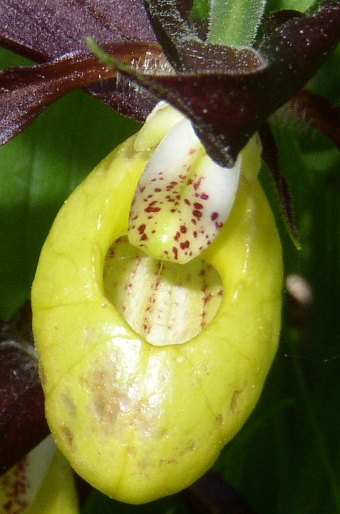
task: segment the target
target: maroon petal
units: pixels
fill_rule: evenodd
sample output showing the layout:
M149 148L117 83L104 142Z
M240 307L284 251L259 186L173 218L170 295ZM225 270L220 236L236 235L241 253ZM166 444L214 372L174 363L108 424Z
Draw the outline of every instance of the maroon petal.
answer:
M340 151L340 106L333 103L326 99L309 91L305 90L300 92L291 99L287 107L291 109L295 114L304 121L312 126L319 131L326 135L329 139L333 141Z
M297 249L300 249L299 236L297 228L295 223L292 199L287 181L281 169L278 149L270 127L268 123L265 123L259 130L262 146L262 156L274 180L279 199L284 221L289 234Z
M9 469L48 435L49 431L45 418L44 409L44 399L38 374L36 359L34 355L33 340L31 330L31 317L30 306L26 305L16 317L8 323L0 322L0 364L1 368L0 381L0 474L4 473Z
M44 107L73 89L81 87L92 81L98 81L100 77L107 69L93 58L92 66L88 67L89 59L78 53L64 55L61 59L45 64L32 67L7 69L0 73L0 144L3 144L23 130L42 111Z
M91 36L102 45L114 43L143 41L148 42L155 42L155 36L147 16L142 0L5 0L0 0L0 45L40 63L59 58L67 54L80 51L87 51L86 37ZM122 96L120 92L115 92L115 84L107 85L103 88L99 85L91 87L90 91L111 107L139 121L143 121L155 103L150 99L144 99L140 90L131 88L128 95Z
M61 58L44 64L31 67L21 67L9 69L0 72L0 144L3 144L23 130L47 105L69 92L73 90L116 75L115 71L106 67L95 58L92 53L79 51L65 55ZM107 47L121 58L123 62L131 63L142 59L147 52L155 56L160 55L161 51L158 46L139 43L118 43ZM110 94L115 87L115 81L110 88Z
M142 0L0 0L0 45L13 50L35 61L42 62L59 57L66 53L81 50L87 50L86 37L91 36L101 44L129 41L142 41L155 42L154 34L146 13Z

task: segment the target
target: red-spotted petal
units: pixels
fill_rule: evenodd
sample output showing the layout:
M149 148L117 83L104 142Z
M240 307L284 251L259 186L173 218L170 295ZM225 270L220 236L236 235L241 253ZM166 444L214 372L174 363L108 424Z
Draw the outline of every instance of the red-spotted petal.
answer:
M181 263L186 263L198 255L214 240L228 217L235 198L240 174L242 157L238 158L233 168L223 168L211 160L195 133L188 118L180 117L152 154L141 178L131 207L128 237L131 244L142 249L149 255L155 258Z

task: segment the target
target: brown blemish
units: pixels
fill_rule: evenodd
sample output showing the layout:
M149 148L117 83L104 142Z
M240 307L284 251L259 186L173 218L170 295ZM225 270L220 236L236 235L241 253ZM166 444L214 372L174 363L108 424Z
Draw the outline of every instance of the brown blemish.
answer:
M75 450L74 446L74 442L73 433L70 428L64 425L60 429L60 433L63 440L72 452L73 451Z
M148 462L146 458L141 459L143 460L138 460L137 463L137 465L140 470L145 471L145 470L148 466Z
M233 415L237 415L240 411L240 409L238 405L239 398L241 394L244 390L244 389L245 388L241 389L234 390L231 400L230 405L230 409Z
M165 464L177 464L178 460L174 458L170 459L160 459L159 461L160 467L164 465Z
M216 417L216 421L218 425L223 426L224 424L224 418L222 414L221 414Z
M62 397L62 398L69 413L71 417L75 417L76 413L76 407L74 403L70 397L65 394Z
M160 430L159 435L159 439L161 439L165 438L168 434L168 429L166 427L162 427Z
M183 448L180 453L181 457L182 456L195 450L196 446L196 444L194 440L192 439L187 442L187 443Z
M127 430L131 430L138 431L143 436L152 430L153 419L149 412L148 401L141 397L138 386L134 380L122 383L121 373L114 362L110 361L100 365L88 375L84 381L89 397L89 406L94 414L94 418L97 434L104 438L109 437L124 438ZM119 359L116 355L115 359Z
M109 427L115 423L120 412L120 407L118 394L113 389L112 384L114 384L116 380L116 370L114 365L111 374L109 370L104 368L94 371L90 381L88 382L91 386L92 400L92 405L96 416L99 422L105 426Z
M131 447L133 446L128 446L127 449L127 453L130 455L134 458L136 458L137 454L137 451L135 446Z

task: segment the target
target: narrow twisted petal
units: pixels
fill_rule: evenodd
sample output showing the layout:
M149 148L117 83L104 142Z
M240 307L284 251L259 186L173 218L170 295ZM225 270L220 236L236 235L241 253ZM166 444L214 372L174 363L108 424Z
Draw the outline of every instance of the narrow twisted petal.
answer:
M0 72L0 145L5 143L23 130L41 113L44 108L67 93L74 90L105 79L106 85L97 84L96 88L109 98L112 92L116 87L116 70L108 68L88 51L77 51L68 53L59 58L36 66L20 67L6 69ZM161 58L162 53L158 46L138 43L115 43L107 47L121 58L123 62L131 64L139 62L142 70L144 65L150 67L149 61ZM122 94L117 92L117 99ZM108 79L112 79L108 84Z
M53 62L66 59L65 55L81 52L88 52L86 37L90 36L94 38L102 45L119 43L144 42L155 43L154 33L141 0L89 0L85 2L81 0L24 0L0 0L0 45L21 55L39 63ZM102 84L98 83L89 87L89 91L111 107L139 121L143 121L154 105L154 101L146 99L144 94L134 88L122 95L121 91L116 91L115 82ZM19 111L26 102L26 95L17 95L18 102L15 111ZM74 87L85 87L90 83L85 80ZM2 96L0 100L0 108L8 101ZM27 124L32 120L27 119Z

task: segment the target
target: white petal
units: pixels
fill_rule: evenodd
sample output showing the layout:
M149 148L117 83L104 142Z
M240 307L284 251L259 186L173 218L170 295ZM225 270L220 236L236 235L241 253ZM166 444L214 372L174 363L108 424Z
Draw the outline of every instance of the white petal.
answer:
M188 119L184 118L176 123L161 142L150 159L141 178L131 207L128 237L131 244L142 249L149 255L155 258L181 263L187 262L201 253L217 235L228 217L235 198L241 167L241 157L232 169L219 167L207 156Z

